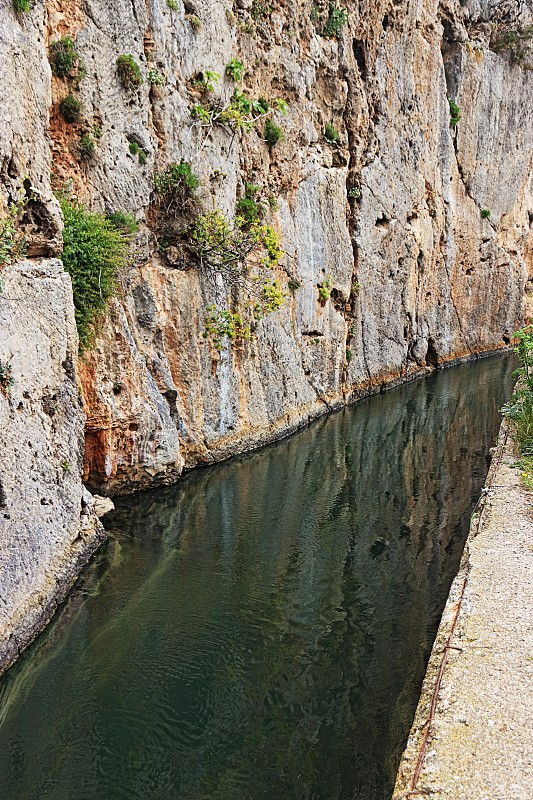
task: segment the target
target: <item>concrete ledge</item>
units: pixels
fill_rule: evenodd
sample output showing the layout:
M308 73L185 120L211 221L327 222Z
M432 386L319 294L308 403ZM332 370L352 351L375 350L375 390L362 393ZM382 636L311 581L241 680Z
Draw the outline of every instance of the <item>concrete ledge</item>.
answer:
M530 800L533 783L533 607L533 520L532 495L522 487L518 469L511 467L516 458L507 427L504 422L483 496L474 515L459 572L452 586L429 662L416 715L398 773L393 800L425 796L442 800Z

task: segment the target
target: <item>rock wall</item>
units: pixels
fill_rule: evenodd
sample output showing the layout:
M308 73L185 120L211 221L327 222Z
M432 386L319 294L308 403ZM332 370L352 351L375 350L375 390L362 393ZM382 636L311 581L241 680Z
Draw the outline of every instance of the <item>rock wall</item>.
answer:
M0 363L9 367L9 380L0 381L0 671L11 663L48 621L83 565L104 537L103 530L91 511L91 496L82 487L84 413L76 375L78 341L75 327L70 280L59 260L22 261L2 270L3 289L0 295Z
M490 48L502 33L530 23L533 3L489 0L358 0L344 3L347 16L336 37L325 37L329 3L298 0L177 1L117 0L111 8L104 0L38 0L29 14L14 15L10 0L1 0L0 42L12 66L0 152L13 188L27 173L42 193L41 212L56 220L47 172L51 154L53 185L69 184L83 201L100 211L132 211L140 224L130 266L121 273L121 292L100 326L94 350L81 361L79 370L87 415L84 477L90 486L110 495L175 481L183 470L267 442L352 399L441 364L505 346L524 317L526 283L532 271L533 78L527 62ZM271 273L287 294L283 307L256 323L253 339L216 349L203 335L208 304L235 309L244 304L225 281L158 249L153 189L154 173L183 158L200 178L203 208L219 208L231 219L248 182L261 186L261 198L271 200L265 218L280 234L286 256ZM286 116L274 115L286 135L274 148L266 144L261 123L248 133L217 125L203 127L191 118L190 107L205 100L194 81L211 69L222 77L208 98L227 102L234 88L225 67L235 57L247 68L238 88L252 98L282 98L289 104ZM83 109L73 125L61 118L59 100L73 90L73 82L50 74L46 57L50 43L69 34L75 40L87 73L74 87ZM127 91L117 77L117 57L132 53L140 67L144 83ZM79 139L85 133L95 134L96 153L90 161L80 158ZM35 224L35 251L59 237ZM449 97L462 109L458 127L450 127ZM340 138L332 145L323 134L330 122ZM129 149L132 143L144 152L145 164ZM322 303L319 290L326 285L329 296Z
M79 128L60 121L56 108L66 85L54 77L51 127L56 179L72 179L80 196L98 209L133 211L141 225L132 266L122 274L122 296L114 302L92 354L82 363L81 374L87 413L86 481L109 494L175 481L182 469L221 458L278 437L357 396L450 361L507 345L524 316L525 286L533 267L531 249L533 110L533 74L507 53L490 50L491 37L529 22L532 3L406 1L348 2L348 18L337 39L323 37L328 4L302 2L179 2L174 10L163 0L117 2L111 11L103 0L88 0L81 11L77 3L48 2L48 37L73 33L88 70L78 89L83 106L82 128L96 124L102 129L94 160L82 166L76 152ZM154 234L153 173L183 158L200 178L204 207L220 207L230 218L247 182L262 186L262 197L274 198L267 218L280 234L286 255L274 273L288 295L282 308L258 322L253 340L216 350L203 336L207 304L237 307L229 286L158 252ZM247 67L239 88L251 97L281 97L289 103L286 117L275 116L286 132L283 141L269 149L259 125L248 134L194 124L189 109L200 97L190 81L208 69L223 76L212 95L226 101L234 88L224 69L232 57ZM125 91L117 77L116 60L121 53L133 53L145 80L138 90ZM449 97L462 109L458 127L450 127ZM323 137L327 122L337 128L341 139L333 146ZM147 155L144 166L128 149L135 141ZM164 75L164 85L149 83L149 70ZM332 287L326 303L320 303L319 287Z

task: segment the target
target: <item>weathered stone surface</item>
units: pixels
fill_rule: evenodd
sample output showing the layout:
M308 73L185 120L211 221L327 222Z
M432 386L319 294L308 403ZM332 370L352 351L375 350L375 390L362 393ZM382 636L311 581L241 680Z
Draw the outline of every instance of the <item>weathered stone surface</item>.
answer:
M59 260L24 262L5 268L2 273L4 287L0 295L0 362L11 367L13 384L0 393L0 673L47 623L57 604L65 595L81 567L104 537L103 530L91 510L82 508L82 471L84 415L76 379L77 337L74 321L70 280Z
M491 36L530 21L532 3L418 0L414 3L348 2L349 19L338 40L323 37L324 17L313 23L306 2L276 3L271 15L254 11L248 3L202 1L172 11L163 0L114 4L112 13L102 0L90 0L84 16L76 2L49 15L49 36L71 30L89 70L79 89L86 126L97 121L103 131L94 161L82 167L76 157L76 131L52 124L55 160L62 175L74 178L79 194L100 209L133 211L142 225L134 265L123 277L123 294L113 305L95 349L81 370L88 419L85 477L98 491L113 494L176 480L183 468L220 458L281 436L312 418L359 395L441 364L506 345L524 317L526 280L533 271L532 232L533 73L504 53L490 51ZM247 182L263 185L263 197L274 196L278 207L266 215L279 232L287 255L276 275L289 295L283 308L260 321L253 341L217 353L203 335L206 304L229 302L230 288L195 269L183 271L179 248L173 246L166 261L156 253L150 204L154 170L184 158L201 178L204 206L217 206L231 216ZM225 101L234 89L224 67L235 56L247 66L242 86L252 97L284 97L290 105L286 117L278 117L286 138L270 150L263 141L261 125L248 135L194 125L188 109L202 98L189 82L208 68L223 77L213 93ZM124 51L135 55L145 82L134 92L123 91L116 73L116 57ZM449 97L461 107L459 127L450 128ZM325 140L324 126L331 121L341 136L334 147ZM133 140L148 154L144 167L128 150ZM147 76L154 68L166 77L164 85L151 86ZM318 290L326 281L333 287L328 301L321 306ZM55 80L53 109L64 87ZM290 293L287 282L301 286Z

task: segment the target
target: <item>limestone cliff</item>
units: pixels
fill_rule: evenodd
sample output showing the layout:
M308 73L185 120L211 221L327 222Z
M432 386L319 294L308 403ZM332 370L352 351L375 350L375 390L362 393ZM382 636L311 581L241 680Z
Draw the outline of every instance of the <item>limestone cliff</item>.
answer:
M3 205L25 196L23 223L30 261L4 269L1 308L0 363L9 364L15 384L0 397L2 447L0 453L4 584L1 608L8 637L16 614L28 615L27 596L42 597L64 565L74 563L80 527L83 420L76 380L80 380L86 416L85 480L108 495L175 481L183 470L267 442L360 395L442 364L507 345L524 317L527 281L533 272L533 76L528 41L519 51L513 34L532 24L532 0L348 0L343 4L297 0L170 0L35 0L30 11L15 13L13 0L0 0L0 48L3 96L0 106L0 183ZM278 232L285 255L266 271L287 296L281 308L254 321L242 297L220 274L209 273L161 237L153 175L183 160L200 179L198 194L203 209L219 208L230 221L249 183L268 223ZM132 244L132 259L120 276L121 290L99 327L94 347L76 366L71 287L57 260L61 247L61 215L51 189L67 185L92 209L133 213L141 226ZM205 330L208 305L246 312L254 335L216 346ZM264 110L248 131L214 119L230 103L237 85L240 95ZM51 73L50 48L67 36L74 42L80 62L69 77ZM120 55L132 56L143 78L125 86L116 67ZM283 128L284 138L267 144L264 125L267 117ZM60 102L71 93L81 105L68 122ZM226 72L232 59L243 64L242 77ZM271 103L276 97L288 104L285 117ZM207 120L190 110L203 106Z
M3 270L0 298L0 321L2 364L9 367L9 381L0 382L0 671L11 663L48 621L83 565L104 537L102 528L91 511L91 496L83 490L81 482L84 416L76 378L77 338L74 321L70 280L58 259L37 262L24 261Z
M532 3L418 0L364 0L339 5L299 0L271 2L120 0L111 7L103 0L49 2L40 51L59 36L72 35L88 71L77 87L83 110L77 126L62 121L57 108L68 87L59 77L52 78L51 132L55 184L71 179L83 200L98 209L132 211L141 224L132 265L122 275L122 293L112 306L93 350L80 369L87 414L85 476L90 485L111 494L176 480L183 468L218 459L270 440L359 395L449 361L504 346L523 319L526 282L533 267L531 253L533 118L533 81L528 62L492 45L507 33L529 24ZM183 158L200 178L203 207L218 207L231 219L248 182L261 187L260 198L271 200L266 217L279 233L286 254L274 274L288 295L282 308L257 322L253 339L217 349L203 335L208 304L238 308L239 300L225 283L180 260L179 252L158 249L153 191L154 173ZM209 71L218 73L208 103L226 103L235 87L225 68L232 58L246 67L238 89L251 98L283 98L289 106L285 117L275 114L286 135L273 147L268 147L260 124L247 133L219 125L194 122L190 107L203 102L200 85ZM143 83L127 92L117 76L117 57L131 53L142 71ZM96 124L100 135L93 159L82 163L78 151L79 134ZM326 35L332 9L345 10L335 35ZM459 106L461 118L456 128L450 125L449 98ZM338 135L336 142L324 135L329 123Z

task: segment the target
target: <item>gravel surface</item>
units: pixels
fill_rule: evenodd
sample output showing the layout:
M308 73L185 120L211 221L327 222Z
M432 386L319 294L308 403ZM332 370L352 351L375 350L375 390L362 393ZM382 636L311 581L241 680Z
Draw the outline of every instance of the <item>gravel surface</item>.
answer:
M519 470L512 466L516 458L503 426L487 484L488 490L473 521L459 573L453 584L430 660L416 716L398 774L393 800L423 796L453 800L533 800L533 494L522 488ZM416 771L421 762L422 766L415 786ZM431 705L436 696L432 716ZM428 731L427 745L423 742Z

